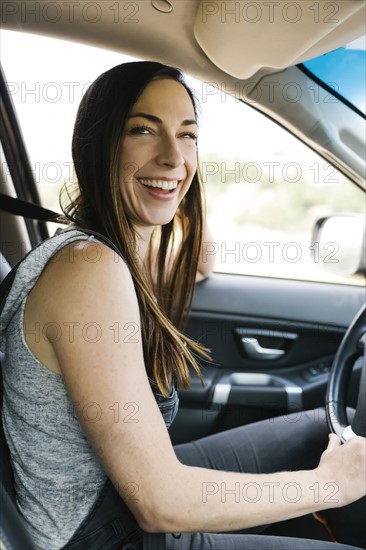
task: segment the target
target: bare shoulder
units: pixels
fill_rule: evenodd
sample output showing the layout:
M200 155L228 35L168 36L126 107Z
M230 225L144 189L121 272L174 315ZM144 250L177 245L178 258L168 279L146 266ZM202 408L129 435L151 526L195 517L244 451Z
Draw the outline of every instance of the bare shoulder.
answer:
M124 275L129 278L129 270L123 259L115 251L105 244L94 239L76 241L64 247L53 256L46 268L47 275L57 278L69 274L75 275L80 274L81 277L97 277L109 274L111 277Z
M116 252L106 245L96 240L77 241L66 246L56 253L49 262L43 272L37 284L37 293L47 297L47 309L61 308L65 304L76 302L80 303L83 299L90 300L91 295L94 301L98 303L98 297L104 300L113 293L114 300L118 300L121 296L131 295L135 296L134 286L128 266Z

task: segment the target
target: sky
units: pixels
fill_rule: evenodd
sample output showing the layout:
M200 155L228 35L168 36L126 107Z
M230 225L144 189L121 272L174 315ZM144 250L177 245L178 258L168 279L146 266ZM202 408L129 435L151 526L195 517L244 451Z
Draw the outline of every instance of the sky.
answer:
M345 48L341 48L307 62L305 66L323 81L331 86L333 82L339 94L348 100L365 114L366 108L366 96L365 92L366 80L366 66L365 35L349 44Z

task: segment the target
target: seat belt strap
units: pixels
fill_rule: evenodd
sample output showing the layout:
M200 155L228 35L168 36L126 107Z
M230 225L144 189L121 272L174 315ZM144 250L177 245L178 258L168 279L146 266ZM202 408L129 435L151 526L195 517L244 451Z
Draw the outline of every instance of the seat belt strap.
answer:
M29 202L0 193L0 210L16 215L41 221L45 221L62 222L61 215L53 211L47 209L37 204Z

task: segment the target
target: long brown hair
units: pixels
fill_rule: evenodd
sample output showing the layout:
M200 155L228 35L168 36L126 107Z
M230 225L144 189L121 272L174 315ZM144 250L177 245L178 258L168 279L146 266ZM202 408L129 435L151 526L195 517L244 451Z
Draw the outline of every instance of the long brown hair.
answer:
M73 199L68 192L68 204L62 208L65 216L79 227L94 230L109 238L120 251L129 268L133 279L139 305L145 365L149 376L155 381L163 394L167 395L171 381L185 388L189 387L189 363L201 377L196 354L208 359L207 350L181 332L191 303L203 236L204 210L201 180L196 172L189 189L171 222L154 230L149 249L147 270L142 270L136 254L136 232L127 214L121 197L119 176L121 141L126 120L131 108L148 83L155 78L168 77L180 82L185 88L190 97L197 117L197 108L193 94L186 84L180 70L155 62L133 62L119 65L104 73L91 85L82 100L77 114L72 143L72 153L78 185L78 195ZM152 241L158 245L155 282L151 274L152 259ZM174 241L179 233L179 245L177 249Z

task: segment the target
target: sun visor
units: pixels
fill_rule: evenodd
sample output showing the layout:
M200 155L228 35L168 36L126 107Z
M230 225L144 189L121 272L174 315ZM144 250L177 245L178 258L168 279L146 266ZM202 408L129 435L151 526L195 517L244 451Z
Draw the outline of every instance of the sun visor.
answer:
M195 21L194 34L199 45L211 61L222 70L239 79L248 79L264 68L270 72L282 69L335 49L365 34L365 2L357 0L333 1L317 0L303 0L295 2L282 0L274 1L238 1L201 0Z

